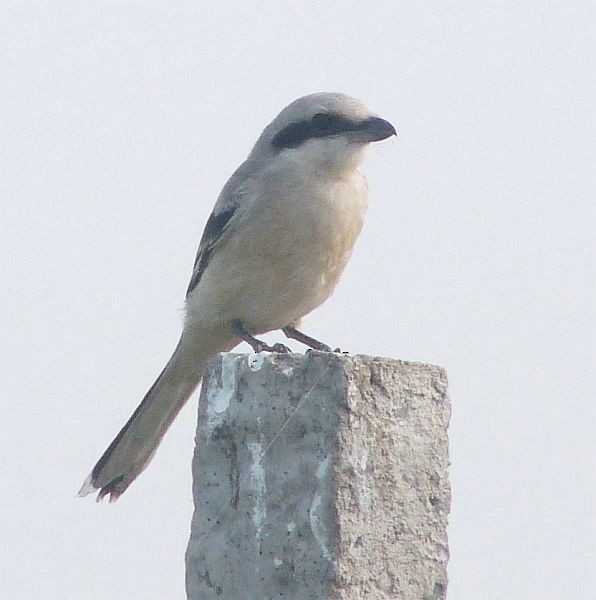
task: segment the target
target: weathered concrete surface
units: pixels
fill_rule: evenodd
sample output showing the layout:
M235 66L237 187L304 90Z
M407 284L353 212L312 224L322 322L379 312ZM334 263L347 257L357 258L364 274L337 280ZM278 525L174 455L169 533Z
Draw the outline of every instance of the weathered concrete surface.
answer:
M209 364L201 395L195 457L193 461L195 510L186 559L188 597L194 600L221 599L253 600L278 599L377 599L438 600L446 597L448 548L446 531L450 500L447 431L450 413L445 372L438 367L379 358L312 352L305 355L222 355Z

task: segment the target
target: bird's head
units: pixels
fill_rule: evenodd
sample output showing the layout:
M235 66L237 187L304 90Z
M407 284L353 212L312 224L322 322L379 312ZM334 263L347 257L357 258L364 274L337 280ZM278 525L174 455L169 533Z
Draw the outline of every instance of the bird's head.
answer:
M286 107L264 130L251 153L253 158L283 156L300 163L331 167L336 169L353 168L360 162L363 151L369 143L382 140L396 134L396 130L391 123L375 115L359 100L337 93L316 93L299 98Z

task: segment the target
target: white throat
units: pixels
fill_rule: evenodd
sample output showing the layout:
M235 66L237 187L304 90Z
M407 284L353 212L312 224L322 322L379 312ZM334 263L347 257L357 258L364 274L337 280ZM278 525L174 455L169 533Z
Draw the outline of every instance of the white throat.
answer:
M330 175L339 175L352 172L358 168L365 154L366 144L350 142L343 136L315 139L307 141L296 148L282 150L279 157L296 164L299 168L317 172L323 175L325 171Z

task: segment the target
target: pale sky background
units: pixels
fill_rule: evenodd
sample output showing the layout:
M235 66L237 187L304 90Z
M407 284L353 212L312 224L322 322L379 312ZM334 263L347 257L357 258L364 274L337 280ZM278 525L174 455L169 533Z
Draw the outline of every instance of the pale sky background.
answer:
M174 348L180 332L184 293L203 226L222 185L248 152L262 129L291 99L314 91L340 91L360 98L398 127L399 137L375 146L366 164L371 194L370 211L351 263L333 298L304 322L307 333L354 352L436 363L448 369L453 409L451 440L450 600L589 600L596 590L596 528L595 133L595 2L91 2L0 2L1 126L2 436L1 597L14 599L173 600L184 597L184 558L192 511L190 470L197 399L195 395L170 432L151 466L115 505L74 497L85 476L145 393Z

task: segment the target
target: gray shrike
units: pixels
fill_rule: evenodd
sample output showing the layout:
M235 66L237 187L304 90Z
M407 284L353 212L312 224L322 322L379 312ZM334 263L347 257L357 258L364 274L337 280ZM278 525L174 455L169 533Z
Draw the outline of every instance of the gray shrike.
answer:
M358 168L366 145L396 135L394 127L387 121L376 116L360 101L338 93L318 93L299 98L284 109L264 130L247 158L226 183L207 222L199 247L186 297L185 321L180 340L171 358L138 407L99 460L79 491L80 497L98 491L97 501L109 494L110 501L116 500L148 465L169 426L201 380L206 361L219 352L229 351L242 341L248 342L255 351L289 351L283 344L267 345L253 336L281 328L285 335L313 348L328 351L329 347L297 330L300 319L324 302L332 293L347 262L361 228L367 205L367 182Z

